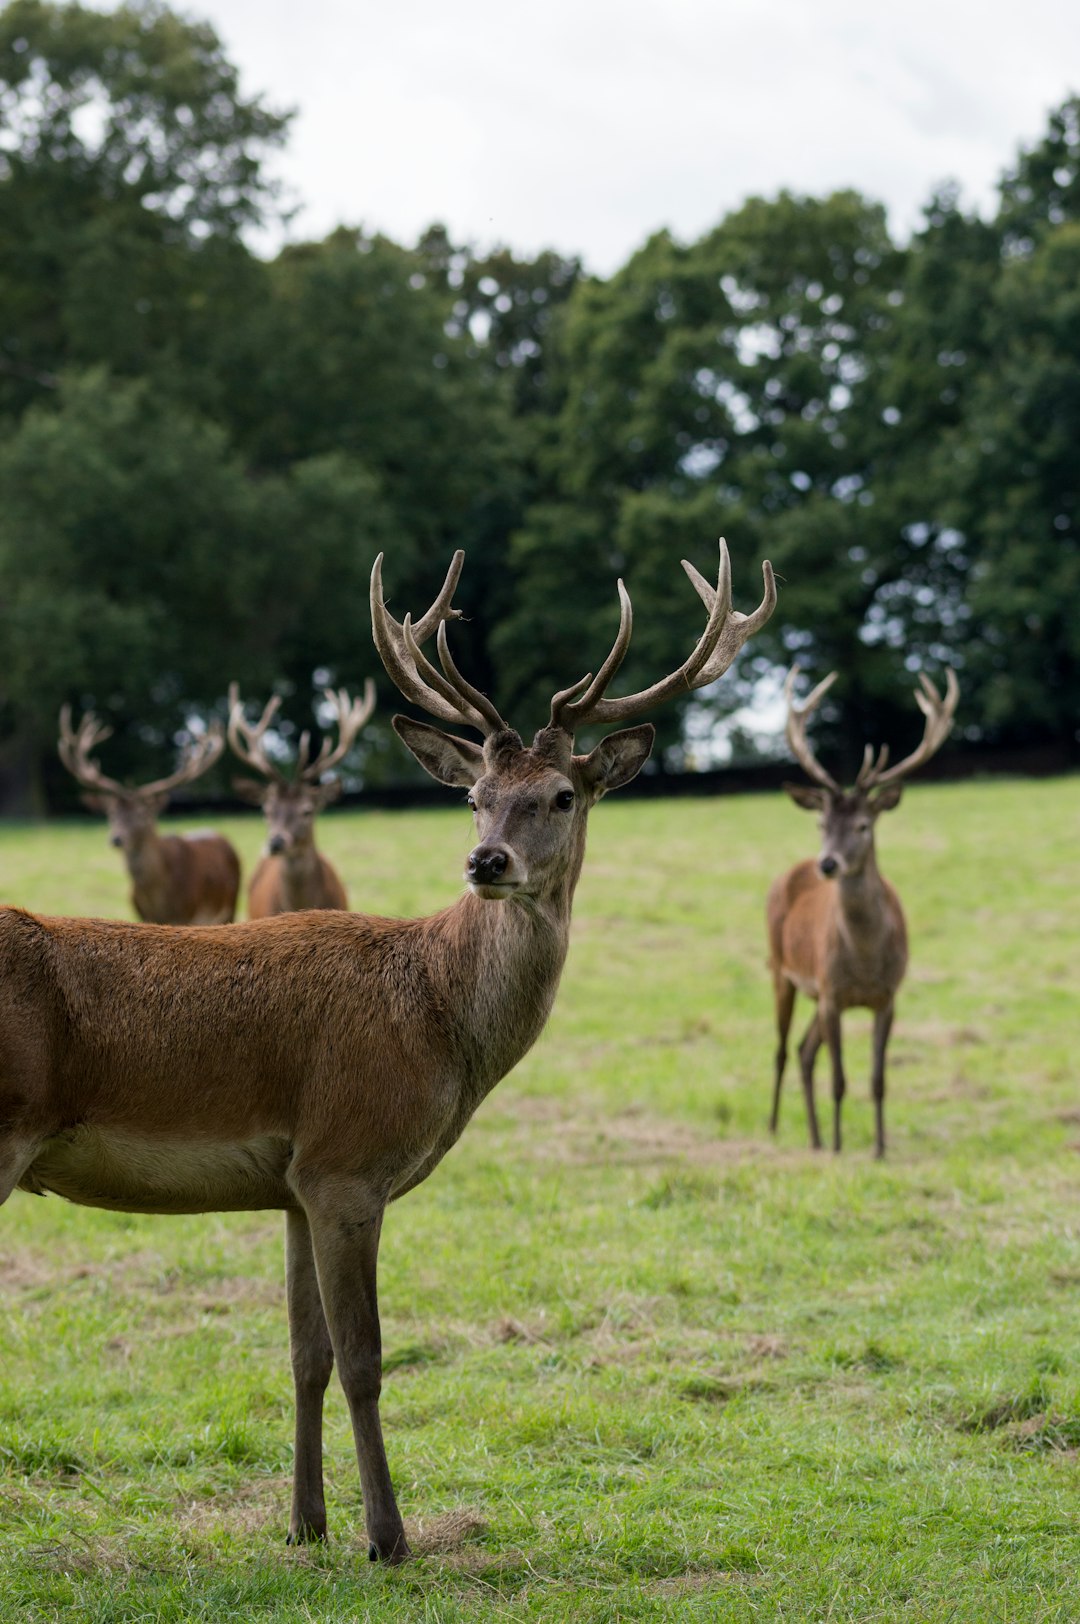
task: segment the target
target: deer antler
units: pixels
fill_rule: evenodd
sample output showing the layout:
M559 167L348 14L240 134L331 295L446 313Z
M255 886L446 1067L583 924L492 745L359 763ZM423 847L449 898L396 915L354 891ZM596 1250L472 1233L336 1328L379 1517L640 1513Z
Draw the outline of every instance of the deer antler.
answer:
M460 548L454 555L440 594L425 615L414 624L408 614L400 624L388 613L383 598L381 569L383 554L376 557L371 576L370 599L374 642L387 672L404 697L442 721L471 726L486 737L508 728L492 702L461 675L450 654L446 632L446 620L461 618L461 611L450 606L465 557ZM442 673L429 662L420 647L435 629Z
M178 770L164 778L134 787L125 786L104 774L96 761L90 759L90 752L112 735L112 728L100 723L92 711L84 714L77 729L73 729L71 707L66 704L61 708L58 753L67 770L85 787L131 800L167 792L202 775L222 755L224 740L220 728L214 725L201 737L185 747Z
M266 704L259 720L254 726L246 721L237 683L231 682L228 693L228 706L229 710L227 730L228 742L234 754L246 765L261 776L283 783L287 782L285 775L267 755L265 749L265 735L281 703L280 696L274 694Z
M776 604L776 589L770 562L763 562L764 595L760 606L747 616L732 610L730 563L726 542L721 537L718 579L714 589L686 559L682 566L708 610L707 625L691 655L675 672L637 694L611 699L602 697L628 651L632 628L632 603L621 579L617 584L621 607L619 631L611 651L596 674L553 696L550 725L573 734L576 728L592 723L611 723L634 719L672 697L683 695L717 680L728 668L743 645L769 618Z
M932 757L943 745L952 728L959 697L959 685L953 668L946 668L946 688L944 698L940 695L935 685L924 672L919 674L920 689L915 690L914 696L925 717L923 740L911 754L887 770L888 746L882 746L875 762L873 748L868 744L856 782L856 789L867 792L906 777Z
M321 777L347 755L362 728L374 711L376 695L373 679L367 678L363 698L351 700L344 687L336 692L331 689L324 690L324 697L333 709L339 733L337 746L332 746L328 738L324 738L318 755L309 763L310 735L306 730L300 738L296 776L298 781L317 783Z
M219 724L213 723L204 734L189 743L184 749L180 764L174 773L158 780L137 787L129 793L139 797L163 794L184 783L188 783L201 776L221 757L225 747L225 739Z
M787 704L786 738L792 753L808 775L833 793L842 794L841 786L818 762L807 740L806 731L808 718L817 708L825 694L837 678L837 672L833 671L818 683L804 701L800 704L794 699L794 684L801 668L796 664L790 670L784 684L784 694Z
M117 781L104 775L96 761L90 759L90 752L112 736L112 728L100 722L92 711L85 712L76 729L72 729L72 707L65 703L59 712L60 734L58 742L58 754L64 766L84 787L126 797L131 793Z

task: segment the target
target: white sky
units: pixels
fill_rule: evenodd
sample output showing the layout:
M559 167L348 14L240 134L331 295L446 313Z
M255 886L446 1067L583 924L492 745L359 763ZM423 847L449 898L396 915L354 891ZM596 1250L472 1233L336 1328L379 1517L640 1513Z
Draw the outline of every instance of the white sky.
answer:
M771 0L504 0L497 6L473 0L188 0L188 9L213 21L241 72L244 89L299 110L281 172L304 207L288 234L319 237L338 224L363 225L410 244L433 219L445 222L455 240L582 253L590 269L607 275L662 225L692 240L748 196L788 189L815 195L851 185L888 204L893 231L906 235L936 182L955 177L968 205L988 206L996 179L1019 147L1041 135L1048 111L1080 85L1080 6L1069 0Z

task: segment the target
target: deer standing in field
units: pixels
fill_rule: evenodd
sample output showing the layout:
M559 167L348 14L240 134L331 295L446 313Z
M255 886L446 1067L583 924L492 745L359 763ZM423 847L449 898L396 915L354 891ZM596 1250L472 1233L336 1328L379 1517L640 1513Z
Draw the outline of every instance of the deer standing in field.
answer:
M368 679L363 700L350 701L347 691L324 690L338 727L338 741L335 747L325 738L315 760L310 759L310 734L305 731L300 738L294 778L289 779L267 755L265 736L281 702L278 696L271 697L256 724L246 722L236 685L230 685L228 739L234 753L263 780L233 779L234 789L245 799L263 807L268 823L267 846L253 873L248 890L248 914L253 919L305 909L347 909L346 892L331 863L315 847L314 824L317 813L342 793L338 778L323 782L323 775L345 757L375 708L375 685Z
M0 1202L17 1187L113 1210L168 1213L279 1208L286 1213L286 1280L296 1404L295 1458L290 1542L326 1537L321 1434L323 1397L335 1360L352 1417L371 1559L402 1561L409 1552L387 1465L379 1417L381 1356L375 1269L385 1206L423 1181L455 1142L483 1098L532 1046L547 1020L567 952L572 898L582 865L589 807L636 774L651 752L655 729L646 723L606 735L588 755L573 753L577 728L628 720L717 679L774 608L776 589L767 563L763 603L748 617L732 611L727 550L723 542L716 588L684 565L707 610L707 627L680 668L641 693L604 697L630 643L631 605L621 582L619 636L600 669L553 696L549 721L528 746L454 664L445 633L463 555L457 552L437 600L417 623L392 619L383 602L380 558L372 569L371 606L376 647L399 691L439 721L476 729L482 745L399 715L394 728L425 769L443 783L468 788L477 837L465 866L466 894L431 917L401 921L339 912L288 914L213 930L36 917L11 908L0 915ZM441 670L429 663L420 646L436 631Z
M846 792L815 758L806 736L807 720L835 679L835 671L816 686L802 705L795 703L792 690L799 667L793 667L784 689L788 704L787 737L792 753L817 786L783 785L798 807L819 812L823 846L817 859L802 862L775 881L768 894L767 920L778 1029L771 1130L776 1133L789 1030L797 991L817 1001L817 1009L798 1051L812 1147L822 1148L813 1088L814 1062L822 1042L828 1045L832 1067L833 1150L841 1150L841 1107L846 1088L841 1045L841 1014L850 1007L868 1007L874 1012L872 1086L875 1114L875 1155L880 1158L885 1152L884 1113L886 1048L894 1016L895 996L906 970L908 955L906 925L898 895L876 866L874 823L881 813L895 808L901 799L902 781L938 751L950 732L959 695L955 673L948 669L944 699L924 674L914 696L925 716L924 737L913 753L889 769L887 745L876 755L868 745L853 789Z
M141 920L161 924L223 924L234 919L241 869L235 849L224 837L209 830L181 835L161 835L155 825L174 788L196 780L220 758L225 743L219 728L212 728L188 747L177 770L169 776L137 787L127 787L105 775L90 754L113 733L88 711L74 729L69 705L60 710L59 759L84 788L83 803L91 810L107 816L112 846L122 849L132 883L131 903Z

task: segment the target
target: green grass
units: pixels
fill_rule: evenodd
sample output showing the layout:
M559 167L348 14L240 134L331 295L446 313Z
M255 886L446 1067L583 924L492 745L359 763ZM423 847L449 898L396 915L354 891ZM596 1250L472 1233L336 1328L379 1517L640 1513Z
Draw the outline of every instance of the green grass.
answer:
M891 1045L887 1162L872 1162L868 1016L846 1018L850 1092L843 1157L808 1152L799 1086L789 1086L776 1145L764 1133L774 1038L761 915L768 879L814 847L814 824L777 796L661 804L608 801L595 812L563 992L542 1042L492 1096L434 1178L389 1213L383 1246L384 1422L399 1499L421 1558L401 1571L366 1564L356 1470L340 1390L330 1388L327 1443L332 1544L321 1552L285 1549L292 1412L276 1215L159 1219L99 1213L17 1194L0 1215L0 1538L0 1618L111 1621L542 1619L1076 1620L1080 1546L1080 1078L1076 1061L1080 784L1068 782L915 788L880 830L881 863L907 904L913 957ZM458 813L330 815L319 827L356 905L391 914L430 911L454 897L470 824ZM0 830L0 894L41 911L126 913L126 882L98 824ZM262 830L253 818L230 825L249 867Z

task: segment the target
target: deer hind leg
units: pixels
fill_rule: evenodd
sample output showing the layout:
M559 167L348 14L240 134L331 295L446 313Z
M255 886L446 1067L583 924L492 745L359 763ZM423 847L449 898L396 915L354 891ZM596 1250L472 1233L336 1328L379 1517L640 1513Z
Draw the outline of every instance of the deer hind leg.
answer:
M875 1112L875 1156L879 1159L883 1158L885 1153L884 1115L885 1084L885 1064L886 1050L894 1015L894 1002L890 1002L884 1009L874 1012L872 1090Z
M789 1033L796 994L793 984L778 973L775 982L776 1017L778 1030L778 1043L775 1056L775 1070L773 1100L770 1121L770 1130L774 1135L777 1131L782 1081L786 1065Z
M327 1528L323 1481L322 1424L324 1394L333 1368L333 1351L318 1285L309 1224L303 1211L286 1211L286 1280L291 1356L295 1394L295 1436L292 1508L287 1543L296 1544L326 1539Z
M815 1103L813 1075L816 1056L822 1041L820 1016L816 1010L799 1047L799 1059L806 1106L811 1145L815 1149L821 1149L821 1140Z
M833 1122L833 1150L838 1153L841 1149L841 1114L843 1098L846 1092L846 1082L843 1068L841 1038L841 1020L840 1011L831 1005L823 1009L819 1005L819 1023L829 1050L832 1070Z
M292 1180L299 1194L309 1223L320 1294L341 1384L350 1410L359 1468L370 1559L397 1563L410 1555L388 1468L379 1415L381 1380L381 1341L376 1288L377 1258L385 1198L360 1179L337 1177L315 1180L310 1175Z

